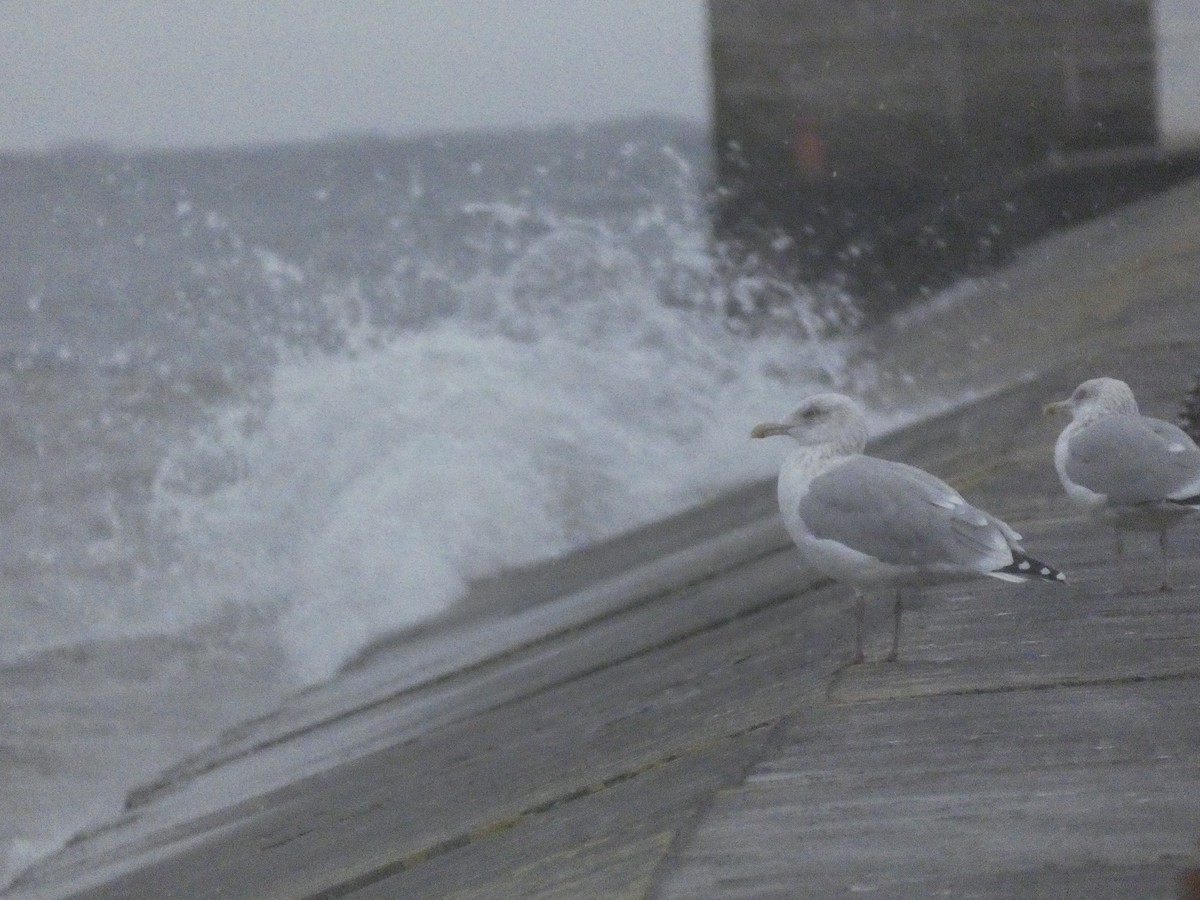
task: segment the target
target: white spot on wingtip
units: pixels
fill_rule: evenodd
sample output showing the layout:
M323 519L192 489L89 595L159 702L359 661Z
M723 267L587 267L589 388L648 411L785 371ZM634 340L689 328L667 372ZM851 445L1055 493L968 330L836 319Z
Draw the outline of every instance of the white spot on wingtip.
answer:
M1019 564L1018 568L1023 571L1031 569L1031 564L1027 561L1023 561Z

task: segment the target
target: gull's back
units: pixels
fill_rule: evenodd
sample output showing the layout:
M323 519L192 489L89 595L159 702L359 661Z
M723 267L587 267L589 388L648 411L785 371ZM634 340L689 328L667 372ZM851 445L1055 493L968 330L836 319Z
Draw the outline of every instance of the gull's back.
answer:
M969 504L947 484L918 468L865 456L853 456L812 479L803 495L797 498L796 518L807 542L830 541L911 574L952 575L982 574L1012 562L1010 535L1016 540L1015 532Z
M1075 497L1093 505L1102 503L1113 508L1185 499L1200 493L1200 449L1185 432L1167 421L1136 415L1114 415L1098 419L1064 434L1064 452L1055 456L1065 481L1097 496L1091 498L1067 485Z

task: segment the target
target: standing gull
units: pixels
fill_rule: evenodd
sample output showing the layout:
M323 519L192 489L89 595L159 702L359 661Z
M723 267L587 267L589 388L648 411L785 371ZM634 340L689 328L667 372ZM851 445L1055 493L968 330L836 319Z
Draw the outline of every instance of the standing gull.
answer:
M902 605L900 588L988 576L1016 583L1034 578L1063 582L1063 574L1023 553L1019 534L1001 520L969 505L952 487L921 469L864 455L868 431L864 412L855 400L832 392L810 396L789 418L779 423L761 423L752 430L753 438L788 435L800 445L783 462L778 481L778 496L784 524L802 553L815 568L835 580L849 583L856 593L856 664L863 661L864 590L886 587L896 588L892 644L887 661L897 659Z
M1186 433L1171 423L1140 415L1134 395L1125 382L1111 378L1097 378L1082 382L1068 399L1047 404L1045 413L1069 412L1072 417L1059 436L1055 449L1055 467L1068 496L1079 506L1114 528L1115 551L1119 561L1123 556L1122 530L1158 532L1162 575L1160 590L1169 590L1166 556L1166 531L1200 508L1200 449Z

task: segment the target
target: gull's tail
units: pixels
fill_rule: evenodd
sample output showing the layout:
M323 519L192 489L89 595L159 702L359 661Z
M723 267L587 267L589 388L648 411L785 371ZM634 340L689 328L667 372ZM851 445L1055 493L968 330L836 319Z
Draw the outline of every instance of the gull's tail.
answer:
M1043 580L1065 583L1066 579L1063 573L1034 558L1027 555L1021 551L1012 549L1013 561L1010 565L993 571L987 574L1005 581L1021 582L1036 578Z

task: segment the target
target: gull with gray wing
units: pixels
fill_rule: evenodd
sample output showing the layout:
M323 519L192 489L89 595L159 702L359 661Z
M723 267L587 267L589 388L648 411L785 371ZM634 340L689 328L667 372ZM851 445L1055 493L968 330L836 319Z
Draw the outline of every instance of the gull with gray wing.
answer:
M1019 534L1001 520L968 504L956 490L931 474L912 466L863 455L869 431L865 415L857 401L834 392L811 396L785 421L759 424L752 432L752 437L789 436L799 444L783 462L778 481L778 496L784 524L801 552L815 569L838 581L850 584L856 593L856 662L863 662L864 591L890 587L896 590L890 662L897 660L902 609L901 588L986 577L1015 582L1037 579L1064 582L1062 573L1024 553Z
M1115 552L1119 560L1123 557L1122 531L1150 531L1158 534L1162 572L1161 590L1170 590L1166 554L1166 532L1200 509L1200 449L1184 431L1169 422L1141 415L1134 394L1125 382L1112 378L1095 378L1080 384L1068 399L1047 404L1046 414L1068 412L1072 417L1056 441L1054 464L1068 497L1080 508L1114 528Z

